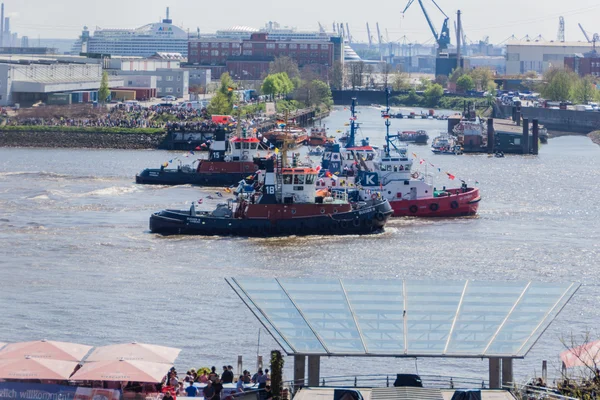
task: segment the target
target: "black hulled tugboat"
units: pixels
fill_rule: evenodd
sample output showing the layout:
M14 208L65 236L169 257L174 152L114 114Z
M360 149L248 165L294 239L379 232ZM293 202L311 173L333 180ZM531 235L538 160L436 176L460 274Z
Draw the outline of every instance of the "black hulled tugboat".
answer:
M235 136L228 140L226 138L228 132L224 129L220 129L215 133L214 138L209 147L209 160L198 160L191 165L186 165L175 168L166 168L162 165L160 169L145 169L136 176L136 183L141 184L174 185L190 184L208 186L229 186L234 185L260 169L264 169L264 162L265 158L261 156L260 142L257 138L247 135L245 128L239 137ZM194 166L197 161L198 165Z
M236 204L231 200L226 204L221 204L212 212L196 211L194 204L189 210L164 210L153 214L150 218L150 232L166 235L173 234L264 237L298 235L326 235L369 234L381 231L393 212L387 200L378 198L358 203L349 203L347 194L343 192L316 191L316 182L318 173L317 169L295 166L288 168L280 167L284 156L277 159L278 165L277 172L274 167L275 161L271 158L266 161L266 171L261 188L249 195L239 195Z

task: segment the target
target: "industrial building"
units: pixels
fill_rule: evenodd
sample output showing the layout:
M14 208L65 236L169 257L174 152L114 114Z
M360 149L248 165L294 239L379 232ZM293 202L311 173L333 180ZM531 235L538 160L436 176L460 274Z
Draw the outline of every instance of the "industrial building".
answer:
M169 10L167 7L167 17L160 22L148 24L135 29L97 29L92 35L85 26L81 36L72 49L75 54L84 53L91 53L113 55L148 57L158 52L177 53L187 56L188 46L188 33L173 24L169 16Z
M600 76L600 55L596 52L589 52L591 53L581 54L576 55L573 57L566 57L564 61L565 67L570 69L575 72L582 77L589 75L596 77Z
M40 101L46 103L55 94L67 94L99 90L102 74L102 66L98 64L50 63L45 60L41 61L33 61L29 60L21 62L5 58L0 59L0 106L4 106L16 104L25 105L30 105ZM109 86L123 86L123 80L117 77L111 77ZM75 96L76 101L83 101L83 96Z
M543 73L551 67L563 68L565 64L565 58L588 52L592 50L592 44L585 42L552 42L531 41L527 42L511 42L507 44L506 67L506 75L518 75L523 74L529 71L536 71L539 75Z
M189 63L196 66L204 66L210 68L212 76L220 76L224 71L239 79L257 80L264 76L269 70L269 65L276 57L287 56L295 60L301 68L309 68L323 79L327 79L330 69L337 62L343 63L344 55L343 37L333 37L319 40L307 39L272 40L267 33L252 33L249 39L206 37L189 40Z

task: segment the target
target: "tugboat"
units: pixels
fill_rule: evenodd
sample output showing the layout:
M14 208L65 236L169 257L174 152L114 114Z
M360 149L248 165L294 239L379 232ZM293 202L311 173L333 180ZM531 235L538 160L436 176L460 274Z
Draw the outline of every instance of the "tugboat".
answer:
M390 117L389 113L383 113L386 129L386 143L380 155L369 160L365 158L368 154L359 154L356 161L344 160L345 157L334 154L330 155L331 161L323 160L323 169L332 164L334 157L338 160L334 166L347 173L338 175L327 174L319 180L318 188L339 187L343 185L359 188L359 200L363 201L380 195L389 200L394 212L393 217L413 216L418 217L447 217L470 216L476 214L480 200L479 189L469 187L463 182L460 188L439 188L434 187L429 176L425 176L417 171L412 171L412 160L407 157L407 147L400 145L397 135L389 135ZM353 140L353 128L348 139Z
M264 168L264 158L260 153L260 141L248 135L243 128L240 137L235 136L226 141L227 130L219 129L215 134L214 139L209 147L209 155L208 160L197 160L191 165L180 166L176 169L172 168L168 169L163 166L159 169L145 169L136 176L136 183L141 184L174 185L190 184L208 186L228 186L233 185ZM198 165L194 168L196 161Z
M266 161L266 172L261 190L248 195L239 194L235 208L231 199L227 204L219 204L213 212L196 211L193 204L189 210L164 210L153 214L150 218L150 232L166 235L174 234L265 237L297 235L330 235L369 234L379 232L383 229L392 212L389 202L381 198L369 199L365 201L350 203L345 192L316 191L318 170L294 165L290 169L282 166L285 155L285 150L277 160L277 172L274 166L275 161L271 158Z

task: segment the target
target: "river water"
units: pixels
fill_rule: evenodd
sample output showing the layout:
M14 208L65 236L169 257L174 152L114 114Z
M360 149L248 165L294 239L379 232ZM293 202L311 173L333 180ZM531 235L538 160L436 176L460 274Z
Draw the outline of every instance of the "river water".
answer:
M224 281L224 277L322 277L565 281L575 281L585 284L524 360L515 360L515 377L525 379L541 369L541 360L549 360L550 376L555 374L562 345L559 338L598 330L600 296L598 266L600 247L600 211L597 198L600 180L600 148L581 135L554 138L541 148L540 156L510 156L500 159L485 155L433 156L426 146L410 146L410 150L443 170L436 177L436 186L452 184L443 172L448 171L479 186L483 197L477 218L432 220L401 219L392 221L383 234L366 237L320 237L273 239L162 237L147 232L150 213L163 208L189 208L185 204L216 191L191 187L137 186L133 175L145 167L155 167L178 154L159 151L0 148L0 341L38 340L44 338L98 345L134 341L182 347L177 364L179 369L235 363L238 355L244 355L245 367L254 369L259 323ZM345 359L322 359L322 375L411 372L487 378L487 362L478 360ZM362 135L381 145L384 132L378 109L364 107L359 109ZM427 129L432 137L445 128L445 120L391 120L393 130ZM332 132L343 128L349 112L338 107L325 122ZM277 345L263 330L259 352L265 356ZM212 208L218 201L206 199L202 208Z

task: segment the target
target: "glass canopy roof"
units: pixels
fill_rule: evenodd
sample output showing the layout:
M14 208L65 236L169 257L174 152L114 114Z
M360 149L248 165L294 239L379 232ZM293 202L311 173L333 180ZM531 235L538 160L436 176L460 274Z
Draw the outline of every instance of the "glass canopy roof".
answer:
M233 278L226 280L280 345L287 354L356 356L437 357L500 357L523 358L529 350L578 289L578 284L568 283L449 281L311 279Z

